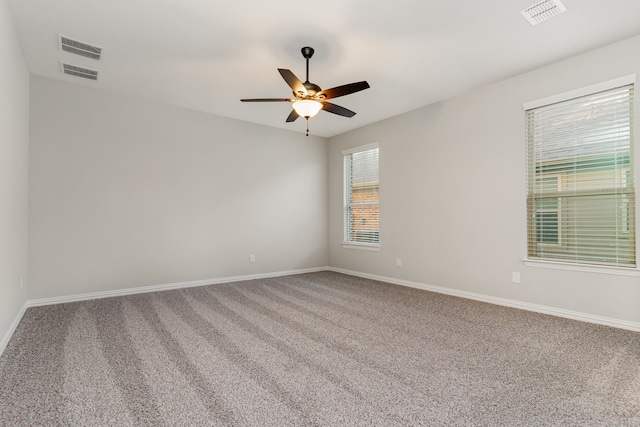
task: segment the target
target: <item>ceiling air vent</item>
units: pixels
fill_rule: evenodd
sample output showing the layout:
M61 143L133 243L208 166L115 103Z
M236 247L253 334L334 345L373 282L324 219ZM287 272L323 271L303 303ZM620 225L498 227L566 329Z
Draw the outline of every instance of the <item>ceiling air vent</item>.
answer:
M63 73L69 75L83 78L91 80L98 80L98 71L85 68L65 63L62 63L62 67Z
M101 56L102 48L90 45L85 43L70 39L59 34L60 49L64 51L91 59L100 60Z
M521 11L521 13L530 24L536 25L566 11L566 7L562 4L560 0L543 0Z

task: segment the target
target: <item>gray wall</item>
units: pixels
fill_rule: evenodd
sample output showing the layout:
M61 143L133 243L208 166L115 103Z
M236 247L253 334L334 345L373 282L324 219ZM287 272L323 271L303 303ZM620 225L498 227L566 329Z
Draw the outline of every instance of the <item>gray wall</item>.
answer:
M526 228L525 135L523 103L634 73L640 74L640 36L488 86L330 139L329 164L329 220L330 228L329 264L333 267L436 286L633 322L640 322L640 278L584 272L566 271L524 266L523 260L526 256ZM381 219L380 252L368 252L342 248L342 149L378 141L380 145L380 213ZM521 272L522 283L517 285L510 282L513 271ZM402 258L402 267L395 267L396 258ZM636 107L636 124L640 123Z
M150 285L156 285L326 266L328 259L328 232L327 143L325 139L149 102L44 78L32 76L31 81L30 225L30 279L29 300ZM249 263L249 254L256 254L256 263Z
M27 299L28 268L27 255L27 241L28 229L27 216L28 202L29 74L17 38L8 6L6 1L0 1L0 173L0 341L4 339L12 324ZM20 287L21 277L24 282L24 288Z

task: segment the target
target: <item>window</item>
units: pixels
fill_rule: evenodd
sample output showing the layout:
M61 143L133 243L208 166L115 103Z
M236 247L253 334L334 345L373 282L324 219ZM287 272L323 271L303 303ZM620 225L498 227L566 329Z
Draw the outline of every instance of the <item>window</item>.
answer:
M376 143L343 152L344 170L344 243L359 246L379 247L379 149Z
M526 122L528 181L527 203L528 225L528 258L543 259L576 263L629 267L636 266L634 164L633 151L634 85L626 84L563 100L552 102L526 110Z

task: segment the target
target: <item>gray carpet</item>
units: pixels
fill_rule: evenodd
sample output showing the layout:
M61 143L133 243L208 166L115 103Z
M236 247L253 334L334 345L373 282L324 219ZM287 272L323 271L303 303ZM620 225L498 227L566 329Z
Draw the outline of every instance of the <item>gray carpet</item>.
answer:
M640 334L527 312L329 272L323 272L49 306L28 309L0 361L0 425L132 425L333 426L337 425L520 426L640 426Z

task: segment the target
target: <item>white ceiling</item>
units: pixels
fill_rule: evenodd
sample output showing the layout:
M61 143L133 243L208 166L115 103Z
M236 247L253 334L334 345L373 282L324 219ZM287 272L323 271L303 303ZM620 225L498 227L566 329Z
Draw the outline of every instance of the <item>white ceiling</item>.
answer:
M284 122L291 109L290 103L240 103L240 98L291 96L291 91L276 69L288 68L304 81L305 63L299 48L310 45L316 52L310 63L310 80L324 89L361 80L367 80L372 88L331 101L358 113L351 119L324 112L309 120L310 134L328 137L442 100L478 86L506 78L640 33L640 0L562 0L568 11L533 27L519 13L538 0L402 0L382 1L360 0L326 0L315 2L264 0L8 0L30 73L106 90L138 96L178 106L304 133L306 121ZM60 51L58 47L58 34L104 48L100 63ZM94 82L63 75L60 64L61 60L100 71L99 81Z

